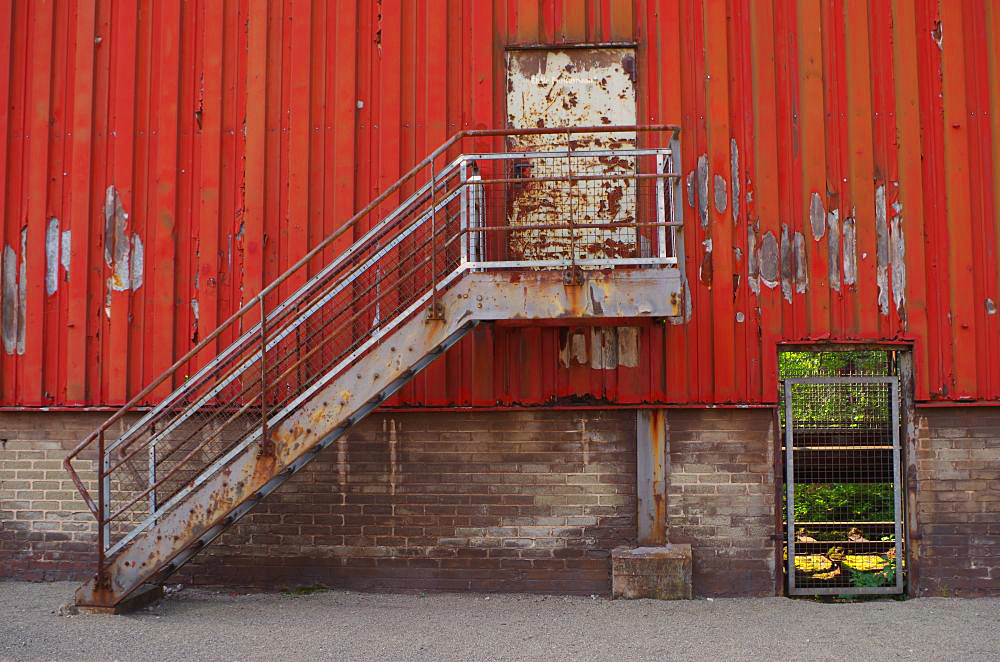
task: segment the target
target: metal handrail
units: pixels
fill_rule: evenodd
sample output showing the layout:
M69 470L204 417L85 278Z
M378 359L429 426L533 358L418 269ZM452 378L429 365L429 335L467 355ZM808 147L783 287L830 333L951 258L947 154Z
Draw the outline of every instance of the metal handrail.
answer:
M646 132L670 132L675 138L680 129L672 124L647 126L614 126L504 130L467 130L455 134L318 244L217 327L120 408L68 454L63 464L91 512L98 521L99 564L103 565L110 517L106 510L104 480L110 471L126 464L135 454L124 455L112 468L108 453L119 444L127 443L129 438L173 403L179 402L185 393L197 392L208 365L183 382L109 447L105 443L105 433L165 382L228 331L240 330L239 323L259 308L259 322L237 335L236 340L220 352L216 359L225 360L258 348L252 356L240 358L230 372L240 374L260 356L262 425L267 426L267 351L289 333L297 331L297 325L288 322L288 314L300 303L313 301L317 293L314 283L319 276L331 275L351 258L378 244L413 208L419 208L421 196L430 196L431 243L438 237L438 200L454 194L447 190L438 194L439 185L445 186L463 160L487 155L460 156L435 173L435 161L464 139L542 135L566 135L587 134ZM391 213L268 313L265 308L266 298L341 237L358 226L359 222L376 210L429 166L432 172L430 181L419 187ZM96 445L99 493L96 503L72 465L73 460ZM507 178L482 179L475 183L480 186L515 181L555 181L560 177L511 180ZM649 175L619 175L621 177L661 179L678 173ZM151 482L149 489L118 511L118 515L157 487ZM351 272L357 273L370 267L379 258L377 254ZM572 155L574 150L569 148L563 152L539 152L537 156L552 157L562 154ZM604 175L577 175L574 180L607 179ZM437 252L431 248L432 273L436 273ZM494 230L500 226L482 224L475 232ZM583 223L570 227L587 228L596 225ZM431 285L431 297L436 297L437 285ZM642 225L678 225L674 222ZM197 406L203 406L208 400L199 400ZM266 426L260 432L266 437ZM530 225L516 230L529 230ZM463 179L459 187L468 185ZM645 153L651 150L631 150Z

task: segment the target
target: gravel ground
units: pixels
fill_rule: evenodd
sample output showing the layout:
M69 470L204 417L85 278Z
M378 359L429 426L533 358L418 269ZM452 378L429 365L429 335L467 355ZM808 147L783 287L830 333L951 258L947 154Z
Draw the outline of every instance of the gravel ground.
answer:
M0 660L135 660L163 662L197 660L440 660L706 660L782 659L803 660L1000 660L1000 599L915 599L902 602L889 600L850 604L827 604L782 598L697 600L688 602L614 601L598 598L504 594L451 594L405 595L328 591L305 594L244 594L187 588L140 612L125 616L59 615L76 585L69 583L35 584L0 580Z

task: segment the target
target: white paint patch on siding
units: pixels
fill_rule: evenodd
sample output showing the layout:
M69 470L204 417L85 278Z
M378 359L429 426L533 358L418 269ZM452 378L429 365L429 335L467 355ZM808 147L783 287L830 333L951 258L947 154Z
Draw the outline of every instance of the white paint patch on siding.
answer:
M808 288L808 260L805 245L804 235L800 232L795 232L793 243L793 256L795 267L794 278L796 292L801 294L806 292Z
M46 292L49 297L55 294L58 288L59 248L59 241L60 237L59 228L59 220L54 217L50 219L46 229L45 247L46 257L46 272L45 276Z
M17 254L10 245L4 246L2 260L2 334L4 349L7 354L12 354L16 351L17 341L17 325L19 306L19 301L17 293Z
M778 284L780 265L778 240L773 232L766 232L762 238L759 256L759 271L761 282L770 289L776 288Z
M845 285L852 285L856 284L857 268L856 241L856 230L855 226L856 210L852 208L851 215L844 219L843 228L843 281Z
M749 287L754 294L759 295L760 291L759 266L759 260L757 244L757 237L758 229L753 223L748 223L747 228L747 279Z
M782 224L781 238L780 242L781 280L782 293L786 301L792 303L792 286L793 268L792 245L787 224Z
M18 295L18 300L19 304L17 318L17 345L16 350L18 355L23 355L25 351L26 332L26 251L28 228L24 227L21 233L21 255L19 272Z
M827 213L826 218L828 229L828 259L829 279L830 285L835 291L839 292L841 288L840 257L840 233L839 210L834 209Z
M724 213L727 207L728 199L728 188L726 180L721 175L717 174L714 177L714 183L713 188L715 207L718 213Z
M638 345L639 331L638 327L625 326L617 328L618 344L618 362L619 366L633 368L638 367L639 363L639 354Z
M810 207L810 224L814 240L819 241L823 238L825 227L825 208L821 197L819 193L814 191L811 196Z
M732 195L732 217L734 222L738 222L740 202L740 186L739 163L739 149L735 138L731 138L731 173Z
M893 203L894 214L889 229L889 256L891 273L893 302L901 319L906 322L905 307L906 273L905 256L905 244L903 226L902 204L898 201Z
M878 300L879 311L883 315L888 315L889 311L889 243L886 211L885 186L880 184L875 191L876 239L876 244Z
M61 263L65 273L65 278L67 282L69 282L70 276L71 254L71 241L72 237L70 229L67 229L62 232L61 247Z
M137 233L132 236L132 246L130 268L130 287L133 292L143 285L144 269L144 249L143 244Z
M708 227L708 167L707 154L703 154L698 157L697 166L697 180L698 210L700 223L703 229Z

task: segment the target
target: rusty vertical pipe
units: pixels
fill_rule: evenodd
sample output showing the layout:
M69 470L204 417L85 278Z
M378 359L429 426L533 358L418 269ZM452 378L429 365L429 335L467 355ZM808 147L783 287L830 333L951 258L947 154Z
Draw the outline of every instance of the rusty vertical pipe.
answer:
M640 545L660 546L666 544L667 464L667 431L666 412L662 409L638 409L636 423L637 443L637 489L638 515L637 538Z

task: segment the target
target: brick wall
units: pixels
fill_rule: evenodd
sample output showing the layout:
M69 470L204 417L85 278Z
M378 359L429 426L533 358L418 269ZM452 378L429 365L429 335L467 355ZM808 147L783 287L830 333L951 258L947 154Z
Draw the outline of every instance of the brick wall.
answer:
M774 442L773 411L763 409L670 410L669 416L668 538L671 543L691 543L693 556L692 579L694 594L703 596L750 595L775 595L775 551L773 538L776 512L773 464Z
M419 590L501 590L604 594L610 590L608 554L613 547L635 541L635 414L630 411L399 414L373 416L325 452L183 570L182 581L277 586L316 583L364 589Z
M608 552L615 546L635 542L635 419L633 411L538 412L374 415L323 454L176 575L178 581L278 587L315 583L371 589L505 590L589 593L610 591ZM0 575L37 580L82 579L93 571L94 523L60 464L66 452L101 422L105 414L40 413L0 413L0 498ZM88 461L82 463L85 479L93 480Z
M30 580L81 579L94 571L94 544L97 525L62 465L66 452L94 430L107 415L91 413L0 413L0 577L9 576ZM76 465L91 490L95 476L91 461L85 460Z
M913 540L918 568L914 593L921 595L1000 595L1000 407L922 409L917 412L917 435L916 518L919 537Z

